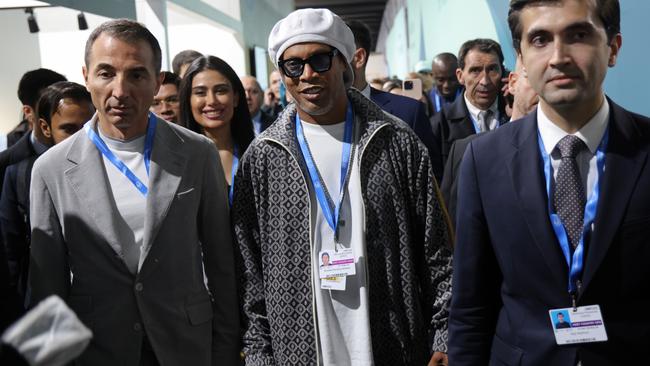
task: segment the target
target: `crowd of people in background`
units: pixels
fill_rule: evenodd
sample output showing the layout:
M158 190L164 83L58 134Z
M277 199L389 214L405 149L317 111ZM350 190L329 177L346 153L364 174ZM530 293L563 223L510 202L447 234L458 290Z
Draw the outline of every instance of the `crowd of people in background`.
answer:
M189 49L174 56L171 71L161 71L161 49L155 37L142 24L126 19L107 21L91 32L84 54L84 87L49 69L25 72L17 88L24 118L6 137L8 148L0 153L0 311L3 331L49 295L58 295L92 333L92 341L67 353L80 365L540 365L613 365L650 360L647 346L650 332L646 238L650 211L649 180L650 120L625 110L604 95L602 84L608 67L614 67L622 43L618 0L511 0L508 21L517 55L513 71L506 70L501 44L483 37L465 41L457 53L445 52L418 62L407 76L366 79L366 69L373 46L369 28L359 20L343 20L327 9L298 9L276 23L268 37L268 52L273 66L266 91L254 75L238 75L225 60ZM38 364L23 347L3 339L1 361ZM56 355L66 355L66 344Z

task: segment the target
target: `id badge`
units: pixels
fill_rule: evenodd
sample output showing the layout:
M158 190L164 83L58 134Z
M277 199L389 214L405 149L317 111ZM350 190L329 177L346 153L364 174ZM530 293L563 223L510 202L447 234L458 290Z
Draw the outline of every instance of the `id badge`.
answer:
M326 250L319 252L320 263L319 272L319 276L321 279L333 277L343 277L357 274L356 273L355 257L351 248L347 248L336 251L334 250Z
M346 285L346 276L342 276L338 277L332 277L322 278L321 281L321 289L328 290L330 290L345 291Z
M608 340L599 305L592 305L579 307L574 310L573 308L555 309L549 311L552 328L558 345L576 344L580 343L601 342Z

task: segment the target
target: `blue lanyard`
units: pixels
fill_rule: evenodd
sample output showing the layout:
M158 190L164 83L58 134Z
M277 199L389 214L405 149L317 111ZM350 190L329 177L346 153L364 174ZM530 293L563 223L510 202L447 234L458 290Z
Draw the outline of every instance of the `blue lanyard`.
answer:
M142 194L142 195L146 197L148 193L148 189L144 183L116 156L112 152L91 126L91 122L85 125L85 130L88 136L102 154L121 172L125 175ZM144 154L144 159L147 175L149 175L150 163L157 120L153 113L149 113L148 124L145 141Z
M569 275L568 292L574 296L577 292L577 283L581 277L583 269L584 251L584 245L585 239L591 232L590 228L596 217L599 195L601 177L603 176L605 160L605 153L608 142L608 130L607 128L599 145L596 153L597 161L597 176L592 193L589 198L585 206L583 230L580 240L572 256L571 255L569 240L564 227L559 217L552 208L551 181L553 174L550 158L545 149L541 136L538 131L538 145L543 161L547 195L548 199L548 210L552 226L570 270Z
M435 112L439 112L442 108L441 98L440 97L436 89L434 87L433 91L434 95L435 107ZM456 92L456 94L455 98L457 98L459 97L461 88L458 88Z
M352 150L353 118L352 104L348 102L345 125L341 166L340 189L340 198L334 207L332 207L332 201L326 191L324 182L322 180L304 135L302 125L298 113L296 113L296 132L299 146L308 169L310 178L320 206L323 213L329 225L335 233L335 240L338 240L338 227L341 204L343 200L347 178L351 168Z
M237 145L235 143L233 150L233 159L231 169L231 181L229 191L229 202L232 207L233 200L234 184L235 176L237 171L239 160L239 154Z

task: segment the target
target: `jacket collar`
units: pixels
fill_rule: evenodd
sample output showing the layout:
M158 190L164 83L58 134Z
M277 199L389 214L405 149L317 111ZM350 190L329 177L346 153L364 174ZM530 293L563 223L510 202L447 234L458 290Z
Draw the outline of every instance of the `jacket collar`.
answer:
M609 142L606 153L605 167L593 233L587 245L582 281L585 292L603 260L622 222L626 208L642 168L645 164L648 153L640 143L642 134L631 114L607 98L610 107L609 132ZM549 267L550 272L562 286L567 286L568 268L550 223L542 165L537 138L537 120L536 113L531 113L510 125L514 130L512 137L513 152L508 158L511 177L532 237L535 243Z
M102 155L84 131L82 130L73 136L66 155L70 166L64 173L67 180L72 186L80 201L86 203L90 198L93 204L84 206L93 222L97 231L115 253L121 254L121 246L117 235L119 223L114 214L117 210L106 174ZM192 152L186 150L183 145L184 141L178 133L166 122L158 118L152 154L149 181L149 193L146 200L145 225L142 262L151 248L156 235L174 197L180 182L182 174L189 156ZM96 117L89 122L93 129L96 125ZM130 273L122 261L118 259L124 270Z
M375 104L365 97L357 90L353 88L347 89L348 100L352 105L355 123L358 132L359 140L359 152L365 147L376 130L380 128L387 123L383 111ZM297 109L295 103L291 103L279 114L277 121L259 136L260 139L272 140L282 144L286 147L296 156L300 155L300 150L297 141L295 129L295 120Z

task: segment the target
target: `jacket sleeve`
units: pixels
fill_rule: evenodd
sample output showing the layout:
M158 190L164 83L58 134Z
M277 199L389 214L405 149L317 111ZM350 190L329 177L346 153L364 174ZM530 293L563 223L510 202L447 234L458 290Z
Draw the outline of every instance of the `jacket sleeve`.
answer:
M17 286L20 274L21 265L25 259L28 259L28 245L25 241L27 236L24 220L18 211L18 200L16 186L16 165L12 165L6 170L5 177L2 189L2 195L0 199L0 226L11 280L10 283L12 287Z
M433 176L429 158L423 154L417 161L417 166L410 170L416 174L415 183L416 211L424 233L422 246L424 250L420 267L424 273L421 274L422 281L421 288L424 299L423 303L430 307L428 311L431 317L429 320L430 348L431 353L438 351L447 352L447 329L448 307L451 294L451 268L452 260L451 255L452 239L450 225L437 184Z
M239 337L239 314L232 234L231 234L226 182L222 172L221 163L216 148L210 143L206 143L206 153L199 217L199 237L201 241L205 271L208 281L208 287L213 297L213 312L212 365L238 365L240 348Z
M454 164L456 148L456 144L455 141L452 145L449 156L446 163L444 167L444 176L441 183L440 189L447 211L452 222L455 222L455 210L452 205L452 199L455 207L455 195L453 191L453 183L456 179L456 172L454 168Z
M415 118L413 128L417 135L426 146L430 156L432 169L437 182L441 181L443 174L443 168L440 143L433 134L431 122L425 112L425 105L420 102L414 103L417 107L414 114Z
M271 366L276 364L273 355L269 322L266 309L259 228L258 224L256 196L252 176L253 175L251 157L255 147L251 145L241 161L235 180L232 214L234 228L238 251L236 255L240 280L240 300L242 304L243 332L243 349L247 366Z
M36 162L32 174L30 193L30 204L31 240L29 274L29 287L31 291L31 297L29 301L29 307L33 307L40 301L52 294L56 294L63 299L67 299L70 287L70 269L67 254L67 246L63 237L60 223L48 185L41 173L40 165Z
M468 147L461 164L458 193L457 240L454 255L454 284L449 322L450 337L449 342L449 362L454 365L485 365L489 363L489 357L500 303L499 292L501 277L490 239L481 201L479 184L476 170L474 140Z

